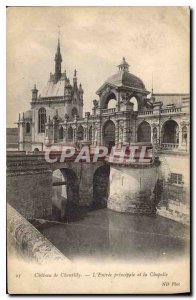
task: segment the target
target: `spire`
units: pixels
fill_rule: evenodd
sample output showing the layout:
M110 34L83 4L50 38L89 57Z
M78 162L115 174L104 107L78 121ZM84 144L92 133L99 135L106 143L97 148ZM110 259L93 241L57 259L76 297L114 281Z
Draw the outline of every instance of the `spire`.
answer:
M153 71L152 74L152 83L151 96L153 95Z
M73 83L73 87L77 87L77 71L75 68L74 72Z
M118 65L119 71L127 71L128 73L129 69L129 65L126 61L124 56L123 59L121 63L121 64Z
M81 101L83 102L83 97L84 91L82 87L82 85L80 82L79 87L79 96Z
M62 58L60 50L60 32L59 30L58 37L57 50L55 56L55 81L57 82L61 77L61 68Z

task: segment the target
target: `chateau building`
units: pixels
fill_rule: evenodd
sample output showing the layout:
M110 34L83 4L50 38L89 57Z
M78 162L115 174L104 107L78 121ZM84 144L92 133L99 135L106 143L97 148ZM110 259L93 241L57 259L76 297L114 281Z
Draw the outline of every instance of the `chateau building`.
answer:
M93 100L92 113L86 111L83 117L83 96L84 92L81 84L78 84L77 73L75 69L72 85L65 71L61 72L62 59L59 39L55 56L55 70L54 74L51 73L48 81L42 92L38 95L38 90L35 85L32 90L31 109L19 116L18 124L19 140L19 150L32 151L43 151L52 144L57 143L75 144L104 145L110 146L115 145L124 145L137 142L151 142L156 150L161 154L170 157L182 155L188 157L190 140L189 128L190 112L190 94L171 94L167 93L161 94L150 92L147 90L142 80L129 72L129 65L124 58L118 66L117 73L108 78L96 92L99 98L98 100Z

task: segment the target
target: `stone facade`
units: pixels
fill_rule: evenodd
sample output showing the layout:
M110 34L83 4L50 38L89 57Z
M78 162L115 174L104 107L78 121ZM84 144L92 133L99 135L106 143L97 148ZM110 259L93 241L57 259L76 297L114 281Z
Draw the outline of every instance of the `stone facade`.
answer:
M170 185L180 187L188 196L189 178L189 159L190 137L190 94L161 94L148 91L141 79L130 73L128 64L124 57L118 68L118 72L107 79L97 91L98 98L92 101L93 104L92 113L88 112L83 116L83 91L82 86L77 84L77 73L75 70L72 86L65 72L61 72L62 57L60 50L60 43L58 40L57 51L55 58L55 73L50 75L49 81L39 96L35 85L32 91L31 109L20 116L18 121L19 135L19 150L28 151L44 151L54 144L69 144L79 146L83 144L91 145L93 147L97 145L107 145L109 148L115 145L119 147L133 143L152 143L154 154L160 156L162 160L161 167L165 187ZM85 173L85 166L80 169L79 163L75 170L79 179L80 199L81 204L90 203L89 200L93 194L93 179L89 177L86 172L84 176L78 175L81 171ZM167 202L171 200L169 194L163 194L163 203ZM176 190L176 199L182 202L182 200L178 199L179 195ZM111 109L110 105L111 103L115 103ZM86 168L95 168L91 166ZM88 174L94 174L93 171ZM88 186L88 192L85 191ZM189 197L186 196L186 202Z

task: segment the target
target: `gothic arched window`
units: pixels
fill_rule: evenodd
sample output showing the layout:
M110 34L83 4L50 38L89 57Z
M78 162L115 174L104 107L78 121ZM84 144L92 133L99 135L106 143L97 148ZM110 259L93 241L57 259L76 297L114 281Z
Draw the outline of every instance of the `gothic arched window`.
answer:
M27 134L30 133L30 123L28 121L26 124L26 132Z
M59 130L59 139L62 140L63 140L63 127L61 126Z
M39 133L44 133L45 131L46 116L46 112L45 108L40 108L38 114L38 123Z
M68 130L68 140L71 141L73 140L73 131L72 127L69 127Z
M83 140L84 136L84 130L82 126L80 125L78 128L78 132L77 130L78 136L78 140Z

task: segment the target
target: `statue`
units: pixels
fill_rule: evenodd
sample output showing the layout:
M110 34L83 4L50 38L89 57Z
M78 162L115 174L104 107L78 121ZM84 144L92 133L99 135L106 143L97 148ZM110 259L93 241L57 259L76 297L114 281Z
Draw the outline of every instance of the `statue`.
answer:
M99 104L98 100L94 99L96 100L93 100L93 102L94 108L98 108Z

